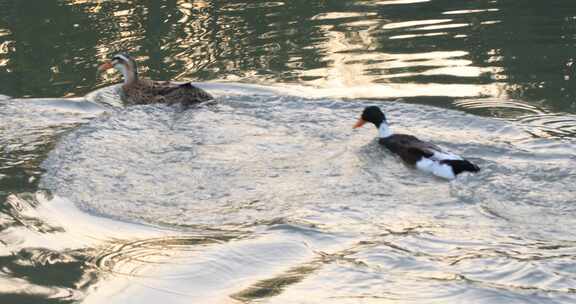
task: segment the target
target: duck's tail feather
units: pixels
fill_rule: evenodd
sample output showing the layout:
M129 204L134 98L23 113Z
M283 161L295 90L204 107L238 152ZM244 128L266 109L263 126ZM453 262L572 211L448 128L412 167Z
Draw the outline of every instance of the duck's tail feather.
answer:
M450 165L455 175L457 175L463 172L476 172L480 171L480 168L476 165L467 160L442 160L441 163Z

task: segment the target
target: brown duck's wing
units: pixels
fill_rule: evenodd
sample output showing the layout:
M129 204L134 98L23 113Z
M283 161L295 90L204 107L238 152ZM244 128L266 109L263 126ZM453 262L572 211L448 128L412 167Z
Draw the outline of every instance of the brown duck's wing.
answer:
M433 156L436 151L441 151L441 149L435 145L422 141L414 136L402 134L395 134L389 137L381 139L380 142L381 143L392 152L398 155L407 163L414 164L424 157L429 158Z
M123 85L123 98L124 102L128 105L145 104L151 104L161 102L163 102L161 96L157 94L159 90L157 85L153 81L146 79L139 79L138 81L129 85Z
M165 103L169 104L180 103L184 105L190 105L199 103L213 99L211 95L205 91L189 83L177 84L167 81L154 81L147 79L140 79L136 82L127 86L123 86L123 99L127 105L140 104L144 104Z
M190 83L177 84L166 82L161 82L159 83L155 83L154 87L156 91L156 95L161 96L161 98L165 100L166 103L178 103L189 104L198 103L206 101L213 99L212 95L211 95L202 89L193 85Z

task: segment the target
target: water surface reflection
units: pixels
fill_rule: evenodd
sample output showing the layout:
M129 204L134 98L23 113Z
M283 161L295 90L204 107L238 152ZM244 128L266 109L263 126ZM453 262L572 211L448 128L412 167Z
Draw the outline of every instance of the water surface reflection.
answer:
M564 65L572 60L570 42L574 37L574 18L570 13L571 1L562 1L552 8L536 3L527 6L508 1L481 1L469 4L446 0L428 1L389 1L313 2L226 1L165 1L44 1L41 8L29 15L25 2L5 3L0 18L0 67L4 69L2 93L15 96L56 96L84 94L96 85L103 85L118 80L118 75L95 79L94 66L119 51L130 51L142 62L143 72L152 78L167 79L227 80L264 83L297 83L335 91L342 97L384 98L417 96L480 97L504 100L510 97L531 105L543 102L550 110L573 112L574 85L571 80L563 80L567 72ZM41 32L47 39L39 39Z

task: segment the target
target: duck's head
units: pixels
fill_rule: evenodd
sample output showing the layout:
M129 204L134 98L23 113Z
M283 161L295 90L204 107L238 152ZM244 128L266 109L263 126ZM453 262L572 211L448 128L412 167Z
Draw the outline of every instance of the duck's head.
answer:
M128 55L124 53L121 53L114 56L110 62L107 62L99 66L98 71L102 72L111 68L113 68L120 72L123 75L125 84L130 83L136 80L138 76L137 73L137 67L136 62L133 58Z
M361 116L356 123L353 128L357 128L362 127L365 123L369 122L373 124L378 128L383 124L381 123L386 123L386 118L384 114L380 109L379 107L375 106L367 106L363 111Z

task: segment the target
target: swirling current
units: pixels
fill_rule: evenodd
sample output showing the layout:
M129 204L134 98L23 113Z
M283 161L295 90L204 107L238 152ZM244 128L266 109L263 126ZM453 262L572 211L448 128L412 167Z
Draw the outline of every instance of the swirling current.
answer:
M357 303L361 298L376 301L489 303L505 298L510 303L571 303L575 276L572 270L574 239L570 237L576 210L571 207L576 175L573 141L533 137L531 125L475 116L456 111L392 101L380 104L397 131L415 134L466 156L481 165L483 171L448 182L409 168L379 146L372 127L353 131L351 127L362 108L374 102L330 99L309 99L249 85L206 85L212 91L219 91L217 102L188 110L160 105L135 106L130 108L82 106L86 113L102 113L81 126L67 130L43 162L40 187L51 193L10 199L24 222L52 235L52 251L19 252L36 263L77 269L76 289L37 291L67 298L84 297L85 303L136 301L146 302L168 297L171 303L188 302L263 301L267 303ZM92 100L115 99L112 88L93 93ZM316 290L314 302L303 298L311 288ZM71 214L67 223L58 220L62 213ZM51 110L41 103L32 105L38 110ZM83 296L78 290L95 290ZM30 202L41 207L25 208ZM15 259L13 267L24 267ZM37 210L26 217L26 210Z

